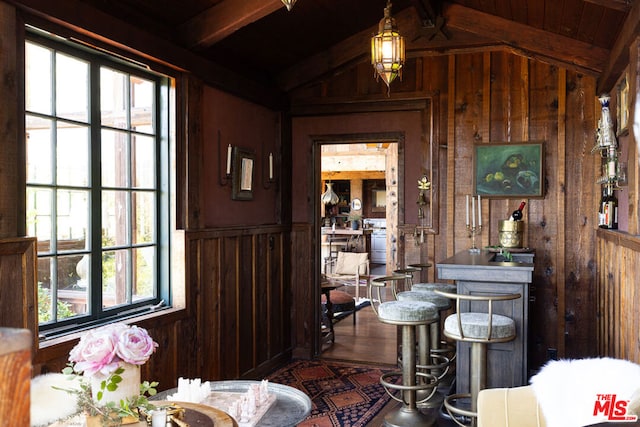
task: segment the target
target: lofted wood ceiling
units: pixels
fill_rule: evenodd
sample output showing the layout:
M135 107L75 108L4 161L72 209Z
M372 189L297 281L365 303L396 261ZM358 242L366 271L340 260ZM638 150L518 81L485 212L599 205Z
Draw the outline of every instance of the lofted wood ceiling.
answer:
M376 31L387 0L299 0L289 12L279 0L63 0L52 3L78 3L132 24L143 31L152 33L264 86L286 92L340 71L356 63L369 60L369 39ZM455 0L444 2L440 0L393 0L392 12L407 43L407 56L445 53L499 45L525 55L599 77L601 87L611 86L628 60L628 43L637 36L640 23L640 0ZM27 4L35 0L15 1Z

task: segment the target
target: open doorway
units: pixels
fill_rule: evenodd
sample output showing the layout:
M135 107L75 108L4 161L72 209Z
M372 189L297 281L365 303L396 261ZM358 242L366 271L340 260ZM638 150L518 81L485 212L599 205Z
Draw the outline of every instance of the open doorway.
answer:
M399 211L398 173L402 139L386 137L381 139L349 141L341 140L319 142L317 149L320 156L320 169L317 190L323 200L319 204L318 226L319 232L318 265L322 276L335 265L338 252L343 251L367 252L368 256L370 277L383 276L391 273L396 267L400 241L398 236ZM377 361L386 359L389 364L395 360L396 331L394 327L387 328L380 323L368 305L365 285L360 288L348 284L337 288L355 298L357 306L354 323L350 313L345 316L338 314L340 320L335 325L331 342L320 339L319 352L321 357L359 361ZM327 192L333 192L336 197L331 198Z

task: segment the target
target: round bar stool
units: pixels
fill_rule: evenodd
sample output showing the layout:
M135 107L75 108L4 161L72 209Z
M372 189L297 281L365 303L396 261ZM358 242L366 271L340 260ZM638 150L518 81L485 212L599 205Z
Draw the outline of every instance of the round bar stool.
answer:
M433 303L418 301L383 301L381 290L388 282L393 283L392 289L397 281L406 280L405 276L398 275L377 278L371 281L369 288L370 303L380 322L400 326L402 335L402 371L389 372L381 376L380 381L389 396L402 404L398 409L386 415L383 425L389 427L418 426L432 426L435 420L421 412L417 405L417 394L421 391L427 400L436 392L437 378L430 374L417 371L416 356L416 329L438 321L439 316L437 307ZM373 291L374 287L377 293L377 300L373 298ZM398 377L403 378L400 385L394 379ZM399 390L401 397L396 396Z
M424 263L416 263L408 264L407 268L415 268L419 270L420 271L425 271L433 266L432 263L426 262ZM420 280L422 279L418 279L418 283Z
M409 286L405 289L401 289L404 291L409 290L410 288L413 284L413 274L416 272L420 271L420 269L413 267L406 267L408 268L398 269L393 271L394 276L395 275L402 275L406 276L407 280Z
M476 426L477 422L477 399L479 391L486 388L487 358L487 344L505 342L515 339L516 335L515 321L511 318L503 315L493 314L493 302L498 301L506 301L520 298L522 294L490 295L473 295L455 294L436 290L435 293L456 301L456 312L446 318L444 326L444 335L454 340L471 343L471 364L470 368L471 380L469 393L458 393L447 396L444 401L445 408L456 424L465 427L469 425ZM479 302L487 302L488 312L460 312L460 301ZM464 399L470 399L471 410L454 403L460 403ZM459 418L470 418L470 424L465 424Z
M435 387L438 387L443 378L447 375L451 363L448 357L433 350L438 350L440 331L439 317L428 325L421 325L417 327L418 341L417 368L424 372L434 375L438 381ZM397 294L397 301L419 301L428 302L432 304L437 308L438 312L451 308L450 300L431 291L405 291ZM424 393L418 392L417 399L418 407L423 407L428 408L441 406L444 399L444 395L436 390L436 393L428 396Z
M442 323L438 329L431 334L431 352L438 355L444 355L449 359L451 367L455 365L456 355L456 346L449 342L441 339L444 332L444 323ZM435 294L435 290L451 293L456 293L457 289L456 285L446 283L432 282L427 283L414 283L411 288L412 291L425 292L429 294ZM451 307L450 299L440 296L447 300L447 306L441 305L440 308L441 318L444 319L444 312L448 311ZM450 375L449 380L453 381L453 375ZM449 374L453 373L453 369L449 370ZM443 379L443 383L448 381Z
M399 287L398 282L405 282L412 279L410 274L392 274L394 275L377 277L371 280L371 286L369 287L370 291L374 288L376 289L377 293L378 300L376 300L381 302L385 300L381 293L384 288L386 292L386 284L389 283L391 290L391 296L393 300L397 300L398 288ZM373 305L373 298L372 300L373 295L369 291L370 295L368 296Z

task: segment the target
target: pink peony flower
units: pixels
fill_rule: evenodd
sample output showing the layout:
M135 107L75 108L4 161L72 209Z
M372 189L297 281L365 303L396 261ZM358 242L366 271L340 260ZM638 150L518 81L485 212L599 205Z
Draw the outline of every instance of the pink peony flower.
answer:
M118 363L116 352L116 343L112 331L102 328L90 331L82 337L80 341L71 351L69 356L69 360L75 363L74 368L76 372L84 372L85 375L90 376L100 373L106 376L117 369Z
M123 362L140 365L145 363L158 346L149 335L145 329L120 323L116 323L88 331L71 351L69 355L69 360L74 363L73 370L88 376L98 375L107 377L112 374Z
M118 356L127 363L141 365L145 363L158 346L148 334L147 331L136 326L133 326L123 331L118 335L116 347Z

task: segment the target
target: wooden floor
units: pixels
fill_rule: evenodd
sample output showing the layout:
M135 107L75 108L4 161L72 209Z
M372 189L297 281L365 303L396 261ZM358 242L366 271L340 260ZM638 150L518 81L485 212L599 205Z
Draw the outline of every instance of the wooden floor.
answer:
M334 325L335 343L326 347L320 358L335 360L383 364L395 366L397 359L397 347L396 326L385 324L379 321L371 307L364 307L356 313L356 323L354 327L351 315ZM439 410L430 409L424 412L433 419L434 426L443 427L456 426L453 422L439 416ZM396 409L398 404L392 400L379 415L370 422L368 426L383 426L384 416L390 411ZM350 292L354 290L344 287L340 289Z

